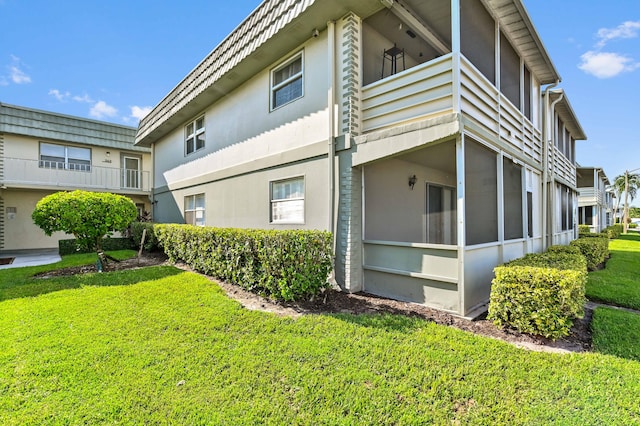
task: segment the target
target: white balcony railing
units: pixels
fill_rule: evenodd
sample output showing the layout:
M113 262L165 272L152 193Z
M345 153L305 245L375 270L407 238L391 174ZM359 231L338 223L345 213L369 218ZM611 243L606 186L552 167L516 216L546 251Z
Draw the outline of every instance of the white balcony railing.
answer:
M453 111L453 66L452 55L450 54L406 70L368 85L362 88L362 123L364 132L380 129L420 118L425 118L446 113Z
M83 189L106 190L114 192L140 191L145 192L150 191L150 173L146 171L89 165L68 164L55 162L12 158L3 158L2 165L1 183L5 185L14 185L22 187L57 187L63 189Z
M542 164L542 132L517 108L476 68L464 56L460 55L459 111L456 111L456 93L454 69L456 62L452 54L448 54L362 87L362 129L364 133L402 124L421 119L425 119L452 112L461 112L475 123L480 129L496 136L538 164Z

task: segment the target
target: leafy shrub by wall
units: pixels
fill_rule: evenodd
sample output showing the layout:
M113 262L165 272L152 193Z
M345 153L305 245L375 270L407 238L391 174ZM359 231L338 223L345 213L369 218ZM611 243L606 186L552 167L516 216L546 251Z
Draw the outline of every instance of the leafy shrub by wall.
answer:
M295 230L287 231L244 229L231 229L178 225L156 224L154 228L158 242L172 262L181 261L198 271L268 297L288 301L311 298L329 286L327 278L332 269L331 233L321 231L309 231Z
M604 231L607 235L609 239L615 239L619 238L623 231L623 226L619 224L615 225L611 225L604 229Z
M587 234L591 232L591 229L589 225L578 225L578 228L579 234Z
M105 251L114 251L118 250L131 249L135 248L132 244L130 238L104 238L102 241L102 249ZM85 247L81 248L75 239L68 239L64 240L59 240L59 254L64 255L78 253L92 253L94 251Z
M604 234L591 234L595 236L584 236L571 242L570 245L579 248L582 254L585 258L587 262L587 266L590 271L596 270L600 264L604 263L609 256L609 248L608 250L609 238Z
M500 327L510 326L522 332L538 335L553 339L568 335L575 318L580 318L584 316L585 288L587 276L586 263L584 257L573 249L552 248L549 252L538 254L529 254L524 257L495 268L495 278L492 282L488 318Z
M139 250L140 243L144 229L146 229L145 241L143 247L146 251L150 252L159 250L158 241L155 235L154 224L149 222L134 222L130 225L129 229L131 241L132 246Z

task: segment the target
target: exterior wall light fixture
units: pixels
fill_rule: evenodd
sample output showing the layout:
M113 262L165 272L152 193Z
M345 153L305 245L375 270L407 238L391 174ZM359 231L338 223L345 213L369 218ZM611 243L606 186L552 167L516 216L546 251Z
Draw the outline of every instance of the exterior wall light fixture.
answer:
M408 184L411 190L413 190L415 183L416 185L417 179L417 178L415 174L410 177L409 176Z

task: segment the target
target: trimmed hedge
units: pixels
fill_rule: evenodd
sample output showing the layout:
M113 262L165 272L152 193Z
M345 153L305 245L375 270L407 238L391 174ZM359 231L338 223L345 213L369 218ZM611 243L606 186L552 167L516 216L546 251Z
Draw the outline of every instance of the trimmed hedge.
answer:
M579 234L587 234L591 233L591 229L589 225L578 225L578 230Z
M582 236L576 240L572 241L569 245L579 248L587 263L588 270L592 271L597 269L599 265L603 264L609 256L609 248L608 250L609 238L604 234L592 234L588 236Z
M139 249L140 243L142 238L143 230L146 229L146 233L145 240L143 247L145 251L151 252L160 250L154 229L154 224L149 222L134 222L130 225L129 230L131 241L132 246Z
M573 248L551 247L549 251L539 254L530 254L494 269L495 278L492 282L488 319L492 320L498 327L510 326L521 332L538 335L553 339L568 335L575 319L584 317L585 287L587 277L586 260Z
M604 231L607 235L609 239L615 239L619 238L623 231L623 226L619 224L615 224L617 225L611 225L604 229Z
M117 250L132 249L136 247L132 245L130 238L104 238L102 241L102 249L105 251L115 251ZM80 247L75 239L68 239L64 240L59 240L58 244L59 246L59 255L65 255L77 253L95 253L95 250Z
M181 261L198 271L216 278L239 286L250 291L279 300L290 301L311 298L329 287L328 277L332 269L332 237L330 232L293 230L287 231L247 229L231 229L178 225L156 224L154 230L159 244L172 262Z

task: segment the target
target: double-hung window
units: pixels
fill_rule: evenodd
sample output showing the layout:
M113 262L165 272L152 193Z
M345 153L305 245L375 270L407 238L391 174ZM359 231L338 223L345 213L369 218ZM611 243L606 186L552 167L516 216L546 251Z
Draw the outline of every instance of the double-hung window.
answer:
M91 150L87 148L46 143L42 142L40 145L40 167L46 168L91 172Z
M185 219L185 223L198 226L205 226L205 194L195 194L197 195L186 196L184 200L185 204L185 211L184 215Z
M274 69L271 73L271 109L273 110L293 101L303 96L303 54L301 52Z
M271 223L292 223L299 224L304 223L304 177L297 177L290 179L271 182Z
M205 147L205 124L204 115L191 122L185 126L185 151L186 155L190 154Z

